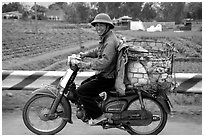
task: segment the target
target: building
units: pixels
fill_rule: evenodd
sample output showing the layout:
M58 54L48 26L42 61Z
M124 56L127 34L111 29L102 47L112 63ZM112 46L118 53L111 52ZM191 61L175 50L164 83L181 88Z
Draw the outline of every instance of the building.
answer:
M113 23L116 25L121 26L128 26L130 22L132 19L133 18L128 16L125 16L121 17L117 19L113 19Z
M17 11L14 11L10 12L2 13L2 18L5 19L18 19L22 18L22 13L20 13Z
M65 19L65 12L63 10L59 9L55 10L49 10L45 13L45 17L46 16L48 20L64 21Z
M117 19L114 18L113 21L114 25L119 29L128 30L130 29L130 22L132 21L132 17L126 16L122 16L124 17L121 17Z

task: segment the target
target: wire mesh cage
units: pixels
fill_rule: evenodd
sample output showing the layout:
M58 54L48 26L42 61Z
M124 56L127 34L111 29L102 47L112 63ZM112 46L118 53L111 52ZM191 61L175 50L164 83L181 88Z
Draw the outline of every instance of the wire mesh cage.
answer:
M174 48L171 43L168 43L156 41L144 41L132 40L128 43L132 45L126 50L126 53L128 57L127 70L126 68L127 77L132 86L142 86L147 89L153 89L157 91L160 90L164 91L169 91L172 87L173 77L172 79L173 65Z

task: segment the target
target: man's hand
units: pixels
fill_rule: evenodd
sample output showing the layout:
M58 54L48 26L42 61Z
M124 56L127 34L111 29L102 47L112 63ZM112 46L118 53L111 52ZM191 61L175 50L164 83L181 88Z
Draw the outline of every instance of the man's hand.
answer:
M91 67L91 63L90 62L86 62L80 61L79 65L78 63L79 68L84 69L89 69Z
M85 53L81 52L79 54L81 59L84 59L85 57Z

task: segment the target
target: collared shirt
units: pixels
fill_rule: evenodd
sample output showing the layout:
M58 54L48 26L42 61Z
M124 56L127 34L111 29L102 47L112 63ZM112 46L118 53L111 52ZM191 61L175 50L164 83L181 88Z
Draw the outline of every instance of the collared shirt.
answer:
M117 57L117 47L119 43L119 41L116 36L112 31L110 31L106 33L105 36L101 37L101 39L99 43L99 46L96 48L87 52L85 56L94 58L91 63L91 69L99 71L100 75L101 73L103 77L108 78L114 78L116 77L116 73Z

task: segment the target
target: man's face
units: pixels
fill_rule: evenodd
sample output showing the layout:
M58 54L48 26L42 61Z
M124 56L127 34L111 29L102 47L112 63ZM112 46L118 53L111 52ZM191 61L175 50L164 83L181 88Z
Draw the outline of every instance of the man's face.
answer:
M100 23L96 23L95 26L97 32L99 36L102 36L106 30L106 24Z

